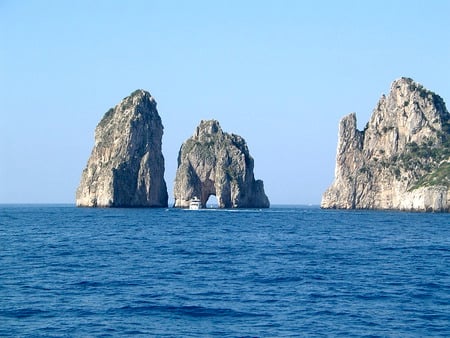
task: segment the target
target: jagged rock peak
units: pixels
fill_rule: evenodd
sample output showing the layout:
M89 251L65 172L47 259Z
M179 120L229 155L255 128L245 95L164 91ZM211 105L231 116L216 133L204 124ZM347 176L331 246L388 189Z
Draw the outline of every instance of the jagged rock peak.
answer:
M166 207L168 203L168 197L166 185L164 178L164 160L161 149L162 145L163 124L156 108L156 101L147 91L139 89L135 91L106 113L97 126L95 132L95 144L85 169L82 174L81 181L76 194L76 206L99 207Z
M203 137L208 137L215 134L223 134L223 132L218 121L216 120L202 120L197 128L194 134L194 138L199 139Z
M369 121L363 131L356 130L356 115L353 113L340 120L339 135L334 182L323 195L321 206L325 208L344 208L391 209L425 211L450 211L450 116L441 97L409 78L400 78L392 83L389 94L381 97Z
M223 132L218 121L214 120L202 120L196 129L193 136L185 141L181 147L178 157L178 167L175 180L174 191L175 202L174 206L182 208L188 207L190 200L196 197L200 199L202 207L205 207L206 203L211 195L216 196L220 208L266 208L271 205L264 191L264 186L262 180L255 180L253 171L254 167L254 161L250 154L245 140L240 136Z
M144 100L144 99L149 101L156 107L157 104L155 100L151 94L149 92L142 89L137 89L128 96L123 99L122 102L124 101L128 101L130 100L136 104L137 103L140 101Z

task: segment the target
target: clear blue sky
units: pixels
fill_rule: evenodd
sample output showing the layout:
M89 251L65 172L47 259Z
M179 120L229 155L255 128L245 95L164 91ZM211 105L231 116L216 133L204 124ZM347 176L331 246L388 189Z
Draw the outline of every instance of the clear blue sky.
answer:
M201 119L218 118L224 130L244 136L255 161L255 176L264 180L267 194L273 204L319 204L323 192L333 180L339 118L351 112L357 112L359 127L364 126L382 93L387 93L392 81L402 76L411 77L450 102L450 1L299 1L166 1L30 1L0 0L0 203L74 203L75 192L94 143L94 129L105 112L134 90L140 88L147 90L155 97L164 126L163 149L166 165L166 176L171 201L179 147L194 131Z

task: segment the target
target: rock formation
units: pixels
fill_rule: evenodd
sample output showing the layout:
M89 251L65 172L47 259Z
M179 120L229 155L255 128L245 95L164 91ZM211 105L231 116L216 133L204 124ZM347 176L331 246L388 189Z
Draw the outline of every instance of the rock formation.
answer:
M216 195L219 208L269 208L269 201L264 191L263 181L254 179L254 160L250 155L245 140L240 136L223 132L217 120L201 121L194 135L182 144L178 157L178 167L175 180L174 191L175 202L174 206L183 208L188 207L191 199L195 197L200 198L202 207L205 207L207 200L212 195Z
M161 149L163 130L161 119L156 108L156 102L150 94L143 90L137 90L120 102L116 107L109 110L98 124L95 131L95 144L85 169L82 174L81 181L76 194L76 205L90 207L167 207L168 201L167 187L164 178L164 160Z
M356 128L356 115L353 113L345 117L340 121L335 173L335 180L323 196L321 206L325 208L361 209L389 209L419 211L436 211L449 212L450 205L450 116L441 97L408 78L402 78L393 82L389 96L382 96L373 112L370 120L362 132Z

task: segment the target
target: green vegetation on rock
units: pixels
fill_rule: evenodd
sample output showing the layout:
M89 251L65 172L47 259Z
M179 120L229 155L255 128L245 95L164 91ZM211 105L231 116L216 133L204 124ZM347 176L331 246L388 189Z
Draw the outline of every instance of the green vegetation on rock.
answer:
M356 117L354 113L345 116L340 123L339 130L338 153L336 159L336 179L323 195L321 206L325 208L345 208L392 209L426 211L450 211L450 202L447 191L450 187L450 116L441 97L409 78L402 78L392 83L390 93L381 97L363 131L359 131L356 126ZM414 191L422 187L431 187L419 192Z
M432 186L445 186L450 187L450 162L442 162L436 169L430 173L421 178L413 188L416 189L421 187Z

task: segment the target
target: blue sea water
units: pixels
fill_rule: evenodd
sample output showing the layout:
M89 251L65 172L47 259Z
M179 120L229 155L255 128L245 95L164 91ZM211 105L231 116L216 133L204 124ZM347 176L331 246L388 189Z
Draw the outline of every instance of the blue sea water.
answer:
M135 336L176 337L262 337L317 336L450 337L450 214L322 210L316 207L275 207L265 210L211 210L193 211L173 209L94 209L55 205L39 206L5 206L0 206L0 336L75 337L112 337Z

